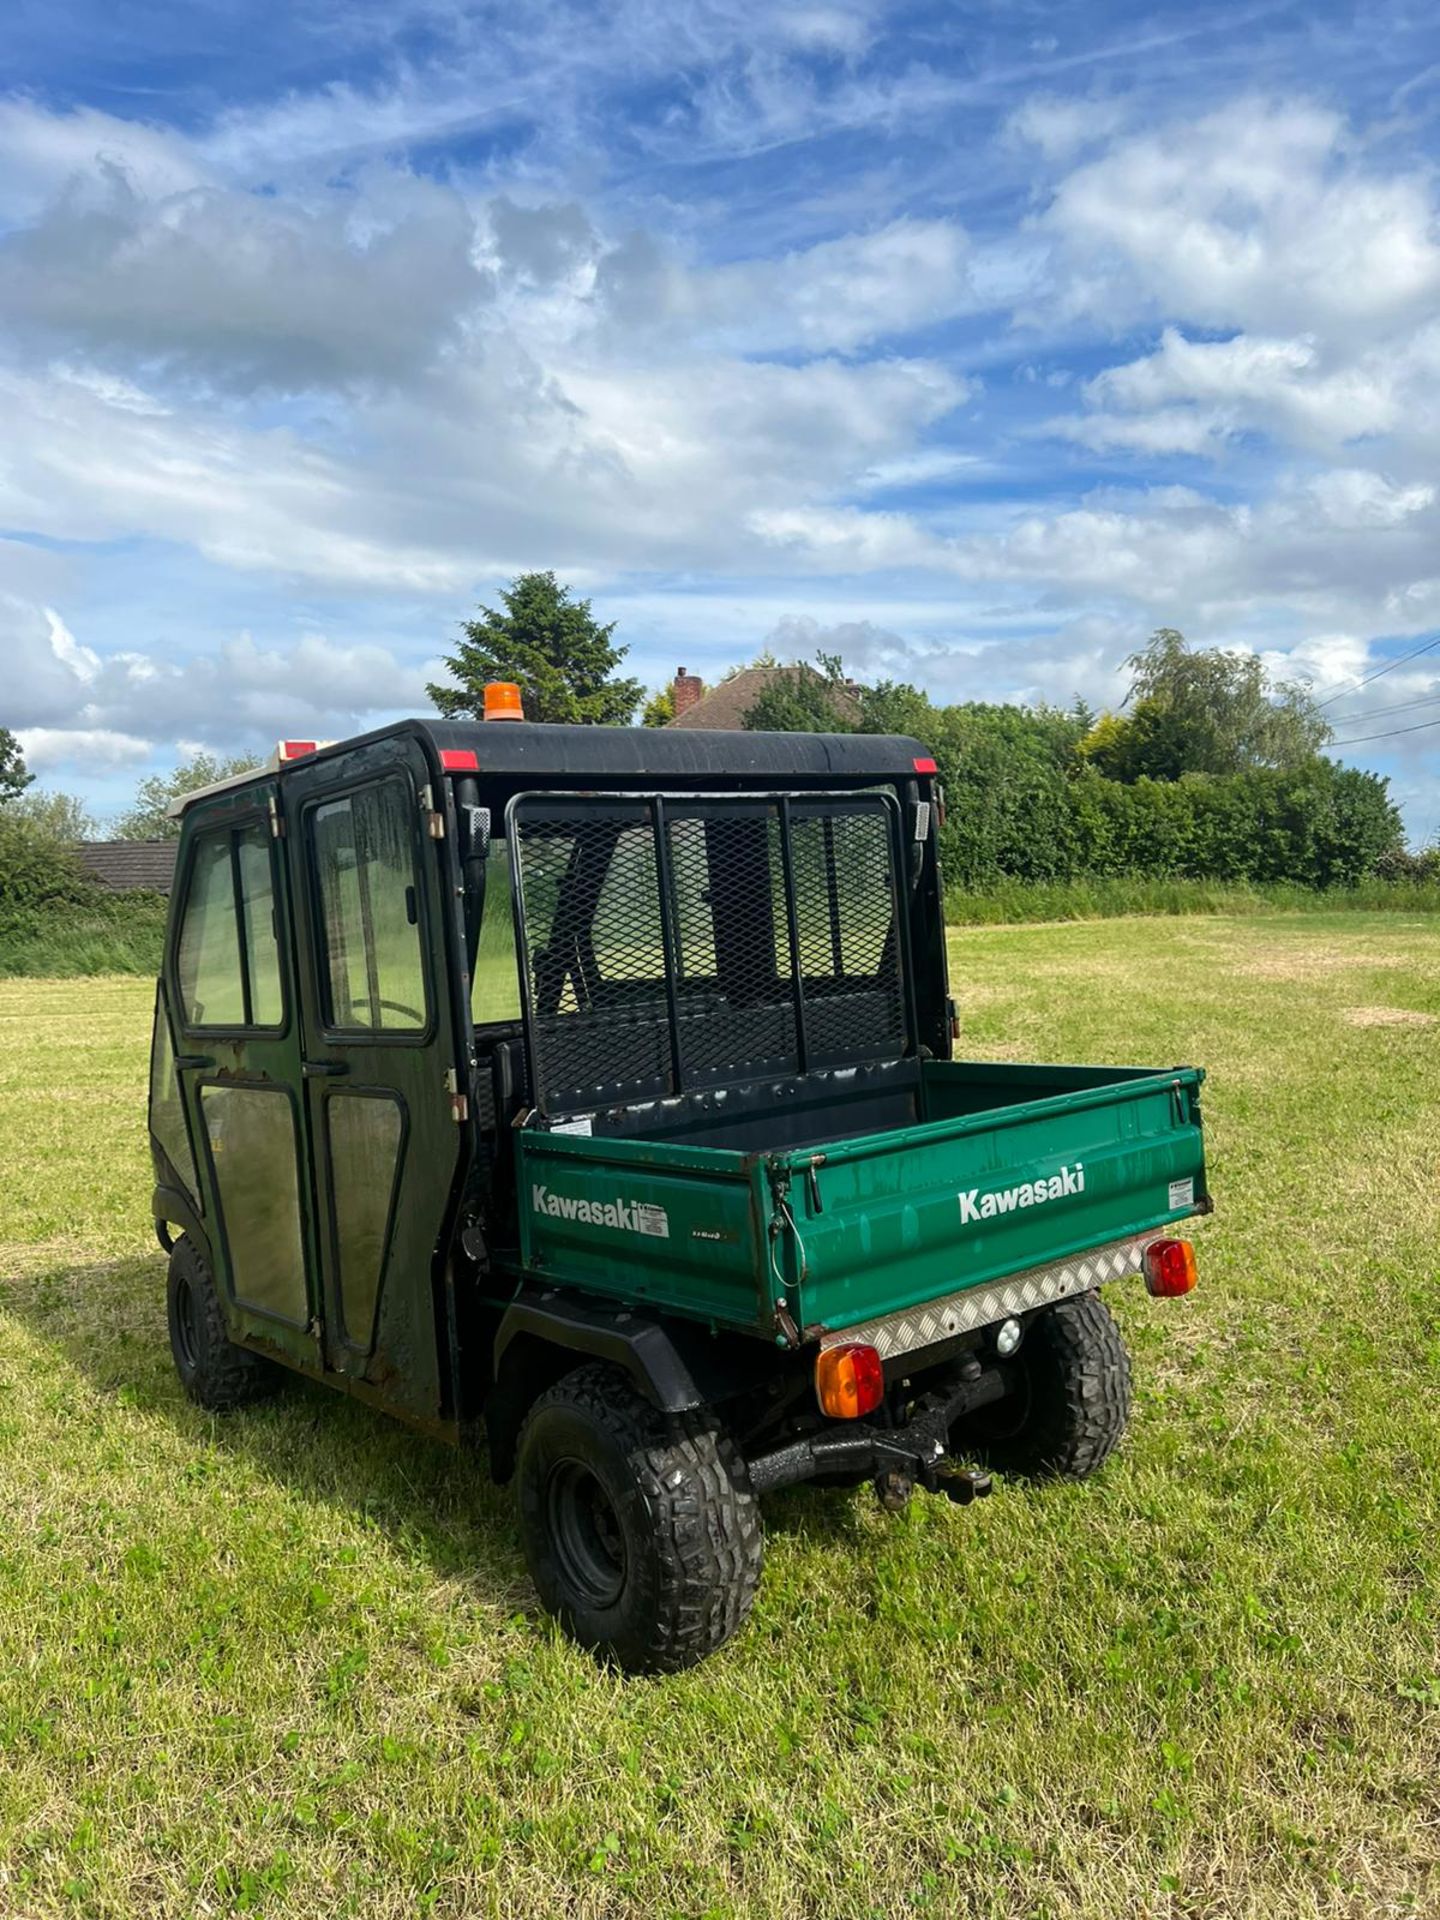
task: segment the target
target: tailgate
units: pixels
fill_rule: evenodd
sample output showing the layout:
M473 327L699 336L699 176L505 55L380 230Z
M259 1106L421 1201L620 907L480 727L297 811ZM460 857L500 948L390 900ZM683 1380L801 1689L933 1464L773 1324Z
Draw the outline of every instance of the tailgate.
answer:
M527 1129L518 1130L519 1227L523 1268L534 1277L631 1302L643 1302L730 1327L774 1333L774 1317L769 1271L770 1198L763 1162L752 1155L658 1141L602 1138Z
M1149 1232L1208 1208L1199 1107L1200 1069L1126 1076L1107 1084L770 1158L771 1180L779 1182L794 1226L786 1252L803 1327L850 1327Z

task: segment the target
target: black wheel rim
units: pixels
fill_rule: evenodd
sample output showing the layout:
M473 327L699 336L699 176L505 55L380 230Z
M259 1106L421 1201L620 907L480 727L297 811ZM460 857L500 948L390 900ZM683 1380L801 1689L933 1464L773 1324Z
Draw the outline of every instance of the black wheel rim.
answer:
M177 1283L175 1295L175 1330L177 1351L183 1367L193 1372L198 1362L198 1339L194 1290L188 1278L181 1278Z
M603 1608L616 1604L624 1588L627 1569L624 1535L617 1512L602 1482L584 1462L564 1460L553 1468L546 1487L546 1518L557 1562L567 1584L586 1604Z

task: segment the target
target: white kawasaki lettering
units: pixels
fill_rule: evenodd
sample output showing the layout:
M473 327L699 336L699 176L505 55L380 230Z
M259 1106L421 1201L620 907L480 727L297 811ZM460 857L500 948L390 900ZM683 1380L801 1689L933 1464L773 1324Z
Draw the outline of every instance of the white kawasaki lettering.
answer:
M1065 1166L1054 1176L982 1194L978 1188L958 1194L962 1225L1069 1197L1084 1192L1085 1183L1083 1163Z
M550 1218L572 1220L585 1225L598 1226L655 1237L669 1238L669 1223L666 1209L652 1204L616 1198L612 1201L591 1201L576 1196L559 1194L538 1183L532 1183L532 1207L535 1212Z

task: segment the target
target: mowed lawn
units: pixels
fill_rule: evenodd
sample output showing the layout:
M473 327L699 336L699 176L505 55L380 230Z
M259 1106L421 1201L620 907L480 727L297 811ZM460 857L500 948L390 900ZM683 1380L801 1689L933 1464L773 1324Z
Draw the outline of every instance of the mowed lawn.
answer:
M0 984L0 1915L403 1915L1382 1915L1440 1912L1440 922L1349 916L1123 922L962 933L951 944L969 1052L1006 1058L1204 1064L1217 1215L1199 1228L1201 1287L1188 1301L1152 1304L1134 1282L1109 1294L1134 1349L1138 1402L1127 1449L1087 1487L1006 1485L968 1512L925 1497L888 1519L869 1496L794 1491L768 1507L768 1566L752 1628L710 1664L677 1679L630 1681L600 1670L536 1612L507 1498L479 1467L319 1389L297 1384L275 1405L220 1421L183 1401L170 1370L142 1129L150 991L133 979Z

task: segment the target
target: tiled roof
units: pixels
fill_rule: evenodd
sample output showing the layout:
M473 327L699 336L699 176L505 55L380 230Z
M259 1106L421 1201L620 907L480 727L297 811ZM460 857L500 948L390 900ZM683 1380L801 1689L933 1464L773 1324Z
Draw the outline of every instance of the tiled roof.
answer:
M686 711L666 724L671 727L737 731L743 729L745 716L769 686L778 680L800 674L813 675L815 670L807 665L794 666L753 666L744 668L707 691ZM835 700L838 717L852 719L854 704L845 693L836 691Z
M122 841L88 842L77 846L76 853L83 870L101 885L114 891L147 890L169 895L173 882L178 842L174 840Z

